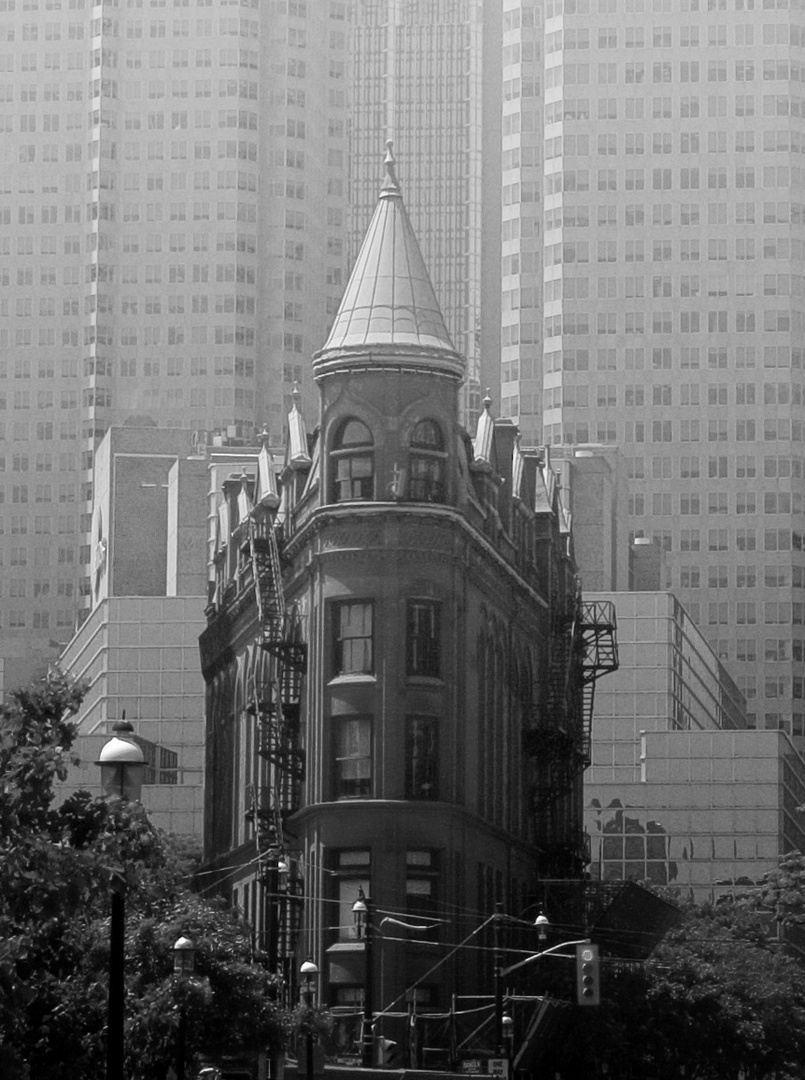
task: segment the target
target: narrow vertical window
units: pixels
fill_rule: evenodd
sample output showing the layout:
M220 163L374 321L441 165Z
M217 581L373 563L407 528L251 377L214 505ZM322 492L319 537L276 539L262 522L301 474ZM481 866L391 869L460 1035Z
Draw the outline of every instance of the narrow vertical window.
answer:
M372 741L372 718L367 716L334 717L336 746L335 753L336 775L335 779L336 795L337 799L366 798L371 797L372 791L371 745Z
M374 470L373 437L367 426L357 419L350 419L344 423L335 442L332 452L333 478L333 499L337 502L373 499L374 493Z
M351 601L336 603L334 611L334 676L357 673L368 674L373 673L373 606L371 601Z
M437 602L428 600L410 600L407 605L406 650L406 675L413 676L439 678L441 673L440 640L440 606Z
M367 849L342 849L335 852L332 870L336 885L336 899L338 907L338 937L342 940L355 940L357 936L356 918L352 910L361 890L367 896L371 896L371 852ZM354 998L362 1005L362 987L355 987Z
M406 720L406 762L405 795L407 799L434 800L439 799L438 771L439 759L438 732L438 722L434 717L408 716Z
M443 502L445 497L445 462L444 441L440 427L433 420L422 420L413 430L410 446L410 470L409 497L414 501Z
M413 849L407 851L406 864L406 914L415 920L438 921L432 923L428 929L423 928L418 932L427 940L438 941L439 925L438 886L439 882L439 852ZM423 1000L433 1000L431 987L422 987L426 993Z

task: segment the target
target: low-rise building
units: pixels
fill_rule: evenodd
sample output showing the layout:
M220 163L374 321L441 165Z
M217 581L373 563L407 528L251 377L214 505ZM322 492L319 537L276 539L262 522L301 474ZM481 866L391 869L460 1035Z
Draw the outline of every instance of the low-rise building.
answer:
M677 887L700 902L758 882L784 852L805 847L805 829L794 809L805 801L805 763L785 732L748 730L744 697L678 600L668 592L593 593L588 599L614 603L617 612L620 669L600 685L596 695L592 764L585 776L585 823L591 837L591 873L605 881L640 880Z
M81 761L60 787L60 798L79 788L100 791L100 774L95 762L115 723L126 717L147 759L142 800L156 824L175 833L202 837L203 821L204 683L198 665L197 638L203 628L206 599L206 552L208 468L207 453L198 449L189 430L126 426L110 429L98 447L94 461L93 547L91 612L62 652L60 667L87 687L79 714L76 749Z
M390 155L386 182L327 342L312 362L320 397L319 428L308 437L296 405L289 416L289 439L278 489L268 448L263 446L255 469L222 485L214 559L215 582L200 654L207 687L206 871L253 923L267 961L291 981L306 954L319 964L321 1001L354 1012L374 986L373 1011L400 1015L410 1006L445 1009L453 994L492 993L492 915L497 904L518 915L535 899L538 877L580 877L587 857L581 825L581 776L590 749L584 685L595 677L596 644L612 639L612 620L589 623L594 610L581 604L569 530L554 474L544 456L522 453L514 425L493 419L488 398L473 436L459 426L459 394L466 363L452 345L405 210ZM378 937L372 970L354 911L358 899L368 900ZM450 949L467 935L479 948Z

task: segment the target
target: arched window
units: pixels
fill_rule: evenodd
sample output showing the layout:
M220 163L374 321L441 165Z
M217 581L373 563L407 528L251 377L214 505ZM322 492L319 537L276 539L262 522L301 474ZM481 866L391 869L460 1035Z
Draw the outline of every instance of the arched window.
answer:
M444 439L439 425L434 420L424 420L416 425L411 436L409 497L414 501L441 502L445 500L445 462Z
M353 417L344 423L336 439L332 452L334 478L333 489L333 497L335 502L372 499L374 495L374 470L373 437L367 426Z

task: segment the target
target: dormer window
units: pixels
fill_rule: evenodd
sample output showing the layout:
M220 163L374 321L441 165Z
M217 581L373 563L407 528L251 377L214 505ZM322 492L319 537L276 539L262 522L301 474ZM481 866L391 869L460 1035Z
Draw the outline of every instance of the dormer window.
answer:
M335 502L366 500L374 498L374 441L369 428L358 419L349 419L343 425L335 441L331 456L334 470L333 497Z
M415 501L443 502L445 498L445 465L446 457L442 432L438 424L432 420L424 420L416 425L412 434L410 446L410 469L409 498Z

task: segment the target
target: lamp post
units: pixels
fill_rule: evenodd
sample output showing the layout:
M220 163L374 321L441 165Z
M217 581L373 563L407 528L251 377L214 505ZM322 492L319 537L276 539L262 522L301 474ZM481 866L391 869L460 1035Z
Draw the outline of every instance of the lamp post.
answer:
M509 1073L511 1072L511 1068L513 1056L514 1020L510 1012L506 1010L502 1017L503 1038L505 1049L505 1056L507 1063Z
M361 1065L366 1068L372 1068L373 1030L373 931L371 916L371 900L365 896L363 889L359 887L358 898L352 908L358 938L364 941L365 972L364 977L364 1009L362 1029L362 1042Z
M181 979L189 978L193 974L196 949L191 939L181 936L173 945L174 971L175 975ZM180 1004L179 1026L177 1036L176 1059L176 1072L177 1080L184 1080L185 1074L186 1040L186 1027L187 1021L186 1002L183 995Z
M494 1022L495 1026L494 1035L495 1048L497 1057L502 1057L504 1052L503 1037L503 955L501 949L501 921L503 917L502 902L497 900L495 907L495 912L493 924L494 948Z
M313 1046L312 1017L311 1013L313 1001L312 980L320 971L314 961L310 957L300 966L300 974L305 978L305 1001L308 1011L306 1038L306 1080L313 1080L314 1073L313 1064Z
M109 976L107 1025L107 1055L106 1074L107 1080L124 1080L124 1038L125 884L119 876L112 881L111 901ZM113 726L114 736L104 746L96 763L101 768L101 784L106 795L131 801L139 801L144 771L144 757L142 751L131 738L133 727L126 722L124 712L122 721Z
M541 910L535 920L534 925L537 929L540 942L543 943L547 940L547 932L550 926L549 920Z

